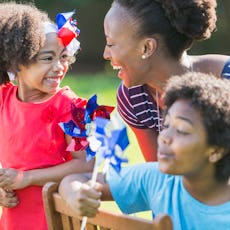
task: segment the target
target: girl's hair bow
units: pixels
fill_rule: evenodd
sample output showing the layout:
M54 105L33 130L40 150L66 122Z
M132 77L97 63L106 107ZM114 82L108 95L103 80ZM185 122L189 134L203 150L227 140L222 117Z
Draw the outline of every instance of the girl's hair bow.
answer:
M73 20L72 17L74 15L75 11L73 11L71 12L61 13L57 14L56 19L57 26L58 28L58 33L57 31L58 36L61 40L64 46L65 46L72 56L80 49L80 42L76 39L79 35L80 34L80 30L77 27L77 20Z

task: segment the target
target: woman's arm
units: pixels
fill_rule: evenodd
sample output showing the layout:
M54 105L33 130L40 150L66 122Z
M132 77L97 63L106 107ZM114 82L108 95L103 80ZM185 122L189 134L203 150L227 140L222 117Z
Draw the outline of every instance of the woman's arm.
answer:
M219 78L221 78L221 74L226 63L230 60L230 56L225 55L213 54L208 54L204 55L194 55L190 56L190 58L192 62L193 67L193 71L207 73L209 74L210 73Z
M96 184L92 189L90 179L92 178L92 174L88 173L89 174L76 174L70 175L64 178L61 182L59 188L59 192L62 197L68 204L78 215L91 217L95 216L100 205L100 200L113 200L108 184L104 181L104 175L98 173Z
M140 129L130 126L130 127L135 134L136 137L143 155L145 159L145 161L149 162L152 161L157 161L157 136L158 136L157 132L153 129Z

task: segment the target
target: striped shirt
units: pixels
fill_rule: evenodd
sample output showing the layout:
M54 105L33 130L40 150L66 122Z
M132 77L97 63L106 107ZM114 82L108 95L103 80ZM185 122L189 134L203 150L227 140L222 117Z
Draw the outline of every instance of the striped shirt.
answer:
M148 90L146 85L140 85L129 88L127 88L122 84L118 87L117 96L117 109L119 113L124 120L127 124L136 128L143 129L154 129L159 132L159 127L162 119L160 118L158 110L156 103L150 94ZM230 59L225 65L222 72L222 77L225 78L230 79Z
M122 84L121 84L118 89L117 96L117 103L118 103L117 107L118 111L127 124L128 124L136 128L144 129L149 128L158 130L159 126L160 120L158 120L159 115L158 117L159 112L156 103L150 95L146 86L147 85L141 85L132 87L128 89Z

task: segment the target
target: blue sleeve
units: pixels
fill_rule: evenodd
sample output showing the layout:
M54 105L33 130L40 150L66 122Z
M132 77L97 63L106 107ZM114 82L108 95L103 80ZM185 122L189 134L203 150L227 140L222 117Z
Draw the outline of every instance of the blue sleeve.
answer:
M150 163L146 163L138 164L134 166L130 166L122 168L121 173L117 174L114 170L111 169L109 175L108 180L111 192L114 199L118 205L122 212L129 214L132 213L143 211L151 210L150 204L151 202L150 200L155 196L154 193L160 188L162 184L161 185L162 180L160 180L159 175L161 174L158 169L158 162L152 162Z
M230 79L230 60L228 60L225 65L223 69L221 74L222 78Z

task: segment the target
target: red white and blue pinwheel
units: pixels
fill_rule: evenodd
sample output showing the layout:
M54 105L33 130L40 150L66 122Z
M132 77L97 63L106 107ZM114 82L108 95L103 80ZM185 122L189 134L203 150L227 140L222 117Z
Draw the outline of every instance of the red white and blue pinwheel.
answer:
M94 121L94 134L90 136L86 139L90 142L89 147L97 152L97 156L98 160L95 162L99 165L103 159L110 165L119 173L121 169L121 164L128 162L127 158L123 157L123 153L129 144L129 142L127 134L127 130L125 126L119 117L115 115L113 115L110 120L100 117L96 117Z
M89 161L95 156L96 152L92 150L89 146L89 143L87 139L93 127L93 125L92 121L93 121L98 117L109 119L110 119L110 113L113 111L114 107L110 106L98 105L97 102L97 97L98 96L94 95L88 101L85 107L76 107L74 103L71 104L71 111L72 119L68 122L64 123L64 122L59 123L60 126L64 132L68 135L72 137L72 141L70 145L67 147L67 151L77 151L86 150L86 160Z
M93 172L91 182L92 180L91 187L95 185L98 171L100 164L104 161L103 173L106 174L110 165L115 169L118 174L121 169L121 163L128 162L127 158L122 157L124 151L129 143L126 128L121 120L118 116L113 115L110 120L104 118L96 117L94 121L94 128L91 134L87 139L89 143L90 148L96 152L96 160ZM84 230L87 222L87 216L83 216L82 222L80 230Z

